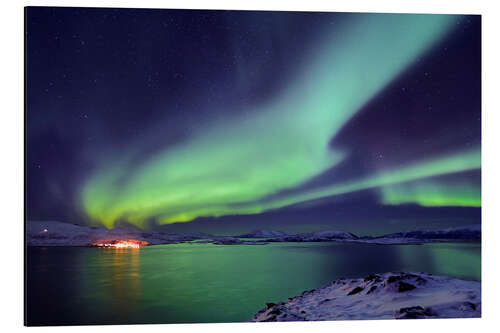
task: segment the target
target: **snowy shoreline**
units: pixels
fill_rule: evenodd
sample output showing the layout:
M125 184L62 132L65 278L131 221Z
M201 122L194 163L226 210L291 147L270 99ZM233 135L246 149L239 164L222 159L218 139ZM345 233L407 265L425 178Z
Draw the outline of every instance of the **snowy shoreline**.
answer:
M351 320L399 319L464 318L481 318L481 282L464 280L446 276L437 276L425 273L389 273L373 274L363 278L352 279L348 278L337 279L328 285L305 292L298 296L290 298L285 302L275 303L267 303L266 307L257 312L251 320L255 322L276 321L306 321Z

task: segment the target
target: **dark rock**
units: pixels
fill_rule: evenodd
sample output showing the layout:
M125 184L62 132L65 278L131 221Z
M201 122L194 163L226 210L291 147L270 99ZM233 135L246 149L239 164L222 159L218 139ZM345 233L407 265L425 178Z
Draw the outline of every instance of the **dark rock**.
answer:
M267 314L271 315L278 315L282 312L278 309L274 309Z
M376 290L377 286L372 286L366 294L369 294Z
M415 307L411 307L401 308L398 313L397 311L394 316L397 319L421 319L430 317L436 315L429 309L424 309L423 307L419 306L413 306Z
M414 285L401 281L400 283L399 281L398 292L403 292L412 290L416 288Z
M270 303L266 303L266 310L267 310L275 306L276 304L271 302Z
M402 279L402 276L396 275L392 276L390 276L387 280L388 283L393 283Z
M357 287L352 290L347 294L348 296L357 294L363 290L363 288L362 288L358 286L359 287Z
M379 276L377 275L372 275L374 274L370 275L364 278L364 282L373 281L371 280L379 279Z
M315 291L315 289L312 289L310 290L305 291L301 294L303 295L310 294L310 293L314 293Z
M468 302L464 302L464 303L460 305L459 310L464 311L475 311L477 307L474 303Z
M426 280L417 275L411 274L402 274L400 275L394 275L387 278L387 283L392 283L403 280L415 280L417 283L422 284L426 283Z

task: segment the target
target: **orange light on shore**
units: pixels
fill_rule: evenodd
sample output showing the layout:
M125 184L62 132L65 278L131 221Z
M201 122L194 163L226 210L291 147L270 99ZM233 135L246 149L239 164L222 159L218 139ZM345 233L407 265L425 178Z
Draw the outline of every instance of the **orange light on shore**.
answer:
M108 248L140 248L141 246L145 246L149 244L147 241L145 241L129 239L130 240L99 240L93 243L92 242L92 246Z

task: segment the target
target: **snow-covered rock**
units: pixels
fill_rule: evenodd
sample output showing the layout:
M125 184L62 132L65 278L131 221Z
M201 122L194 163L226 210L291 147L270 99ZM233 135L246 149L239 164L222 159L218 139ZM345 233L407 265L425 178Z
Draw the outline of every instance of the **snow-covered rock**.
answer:
M481 317L481 283L477 281L469 281L443 276L435 276L424 273L390 273L370 275L364 278L350 279L339 279L324 287L305 292L300 295L277 304L269 303L253 317L252 321L294 321L384 319L450 318Z

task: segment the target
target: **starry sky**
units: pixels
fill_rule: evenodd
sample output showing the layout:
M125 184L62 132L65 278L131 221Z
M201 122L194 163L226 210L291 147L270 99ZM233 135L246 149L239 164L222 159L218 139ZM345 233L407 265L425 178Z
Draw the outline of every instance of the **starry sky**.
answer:
M424 227L431 228L480 223L481 198L481 16L394 14L119 9L28 7L26 14L26 130L27 218L112 227L125 226L172 231L242 232L263 227L292 231L342 229L363 234Z

